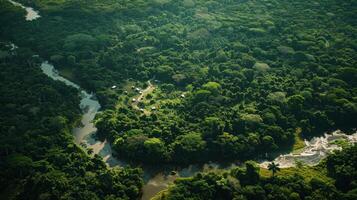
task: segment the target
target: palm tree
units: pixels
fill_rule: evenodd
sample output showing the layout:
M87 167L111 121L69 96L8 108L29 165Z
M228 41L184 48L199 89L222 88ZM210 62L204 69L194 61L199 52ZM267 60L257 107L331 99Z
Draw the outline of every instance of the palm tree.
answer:
M88 154L90 155L94 153L94 150L92 148L88 148L87 151Z
M274 178L275 173L278 171L280 171L279 164L276 164L273 162L269 164L268 167L269 170L272 171L272 175Z

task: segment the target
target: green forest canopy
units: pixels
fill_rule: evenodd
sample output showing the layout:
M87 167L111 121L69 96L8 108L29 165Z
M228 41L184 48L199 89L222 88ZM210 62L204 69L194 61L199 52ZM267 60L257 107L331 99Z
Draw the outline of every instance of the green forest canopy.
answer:
M160 0L140 1L107 0L103 1L48 0L18 1L38 9L42 17L32 22L24 22L24 11L4 0L0 0L1 84L1 133L1 164L2 174L1 185L11 187L25 179L21 194L25 195L34 179L47 180L43 176L53 176L60 181L55 182L61 190L49 191L47 187L38 186L36 194L53 199L67 190L69 197L85 199L89 194L100 199L112 196L123 198L137 198L141 185L140 172L133 169L123 169L129 172L110 172L97 157L93 158L74 145L69 130L79 116L77 92L46 79L31 57L37 54L53 63L59 69L89 91L95 91L104 110L96 119L100 137L109 139L120 156L132 161L155 163L192 163L213 160L244 160L292 146L296 132L301 127L303 137L311 137L327 131L339 129L350 132L354 129L357 112L356 85L357 76L356 61L356 3L351 0L326 0L315 2L300 0L292 2L280 0L267 1L259 0L226 1L185 0L181 1ZM155 90L144 98L139 106L149 112L133 109L130 101L138 95L130 86L145 88L148 79L154 79ZM2 45L11 41L20 47L15 56ZM106 179L99 179L103 173L116 183L108 186ZM70 159L61 161L52 158L54 153ZM84 182L83 187L77 188L69 187L78 181ZM96 188L90 187L90 180L104 185ZM13 184L6 182L10 177L14 177ZM357 170L351 166L347 171L352 172ZM119 87L114 90L110 87L114 85ZM71 172L62 166L68 165ZM97 167L91 167L94 163L99 163ZM133 180L129 185L125 180Z

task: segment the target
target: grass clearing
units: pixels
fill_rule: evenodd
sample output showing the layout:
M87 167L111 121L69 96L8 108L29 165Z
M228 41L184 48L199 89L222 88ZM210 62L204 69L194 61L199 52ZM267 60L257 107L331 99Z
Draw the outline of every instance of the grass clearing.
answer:
M303 166L299 167L283 168L275 174L277 175L275 176L289 176L291 175L298 174L305 178L306 181L310 181L313 178L317 178L322 180L326 182L333 183L334 181L333 179L327 176L327 173L326 168L324 168L320 166L312 166L314 167L306 166ZM260 170L260 176L266 178L271 177L272 173L268 169L262 168Z
M291 152L295 153L299 153L299 151L300 151L305 147L305 143L304 140L301 135L302 131L302 129L301 128L297 128L295 132L294 142L295 140L293 147L293 151Z

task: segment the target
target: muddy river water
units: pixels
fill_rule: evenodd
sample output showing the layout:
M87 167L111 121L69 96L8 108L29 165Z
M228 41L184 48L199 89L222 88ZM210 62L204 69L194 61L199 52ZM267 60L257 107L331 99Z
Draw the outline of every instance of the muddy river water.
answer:
M54 66L45 61L41 66L42 71L48 76L54 80L60 81L79 90L81 95L81 101L80 106L83 111L82 121L82 126L73 129L73 133L77 144L84 144L88 147L93 149L94 153L101 155L106 163L111 167L126 166L125 162L113 157L110 144L106 141L100 141L95 138L96 128L93 123L93 119L100 109L100 105L93 93L88 93L76 84L59 75ZM237 165L233 163L223 165L223 164L213 162L201 165L190 165L186 167L173 166L169 165L142 166L144 173L144 179L146 182L143 188L143 200L147 200L149 199L159 192L163 190L178 177L184 177L193 176L196 172L207 171L213 169L229 169ZM294 167L297 162L298 161L307 165L316 165L332 151L340 149L341 148L332 142L339 140L344 140L351 143L357 142L357 133L350 135L345 134L340 131L336 131L320 137L315 137L308 141L305 140L305 147L298 152L300 153L290 153L278 156L273 162L280 164L280 168ZM261 167L266 168L271 161L258 161ZM176 172L176 175L171 175L172 170Z
M94 116L100 111L101 106L93 93L88 93L78 85L60 75L53 65L47 62L43 62L41 65L42 72L54 80L62 82L67 85L75 88L79 90L81 97L80 106L83 112L81 123L81 126L73 129L73 133L76 143L80 145L85 144L88 148L92 148L95 154L101 155L106 163L111 167L119 167L127 165L124 161L113 157L111 146L107 141L100 141L96 139L95 134L97 130L93 123ZM163 190L178 177L188 177L193 175L198 172L214 169L228 169L236 166L234 163L226 164L225 165L217 163L209 163L201 165L191 165L184 167L163 165L149 166L143 166L145 184L143 188L143 200L147 200L149 199L159 192ZM308 141L305 141L305 148L297 153L290 153L278 156L274 161L279 164L281 168L294 167L296 162L299 161L308 165L316 165L331 152L341 148L334 144L333 141L340 140L344 140L351 143L357 142L357 132L351 135L347 135L338 130L320 137L315 137ZM26 20L30 21L38 19L40 17L39 13L32 8L23 6L22 4L9 0L14 5L19 6L27 11ZM270 162L266 161L258 161L261 167L266 168ZM170 174L173 171L177 171L175 175Z

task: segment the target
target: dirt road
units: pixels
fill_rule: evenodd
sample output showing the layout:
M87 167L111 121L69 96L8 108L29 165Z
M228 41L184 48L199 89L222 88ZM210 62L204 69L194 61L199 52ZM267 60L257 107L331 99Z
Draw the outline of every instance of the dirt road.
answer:
M142 92L139 96L135 98L137 100L134 102L132 102L132 107L137 110L141 110L140 109L138 106L139 102L141 102L146 96L154 91L155 87L150 81L149 79L148 83L148 87L146 89L142 90ZM143 113L144 112L146 114L150 114L150 111L144 109Z

